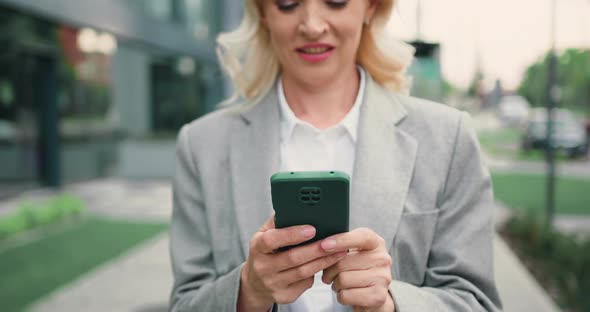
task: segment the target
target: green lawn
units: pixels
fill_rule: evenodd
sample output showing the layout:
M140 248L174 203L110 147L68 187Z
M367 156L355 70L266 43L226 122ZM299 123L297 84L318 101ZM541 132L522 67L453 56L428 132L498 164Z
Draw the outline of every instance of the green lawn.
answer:
M520 142L521 134L520 130L516 128L500 128L500 129L481 131L478 135L481 145L487 148L492 148L497 146L517 144Z
M497 173L493 175L494 192L496 198L510 207L522 211L538 211L543 214L545 208L546 194L546 178L542 175L502 174ZM556 213L584 215L590 215L590 179L575 178L569 177L557 177L556 182Z
M90 217L76 225L33 242L17 247L4 250L0 241L0 267L0 302L2 302L2 311L21 311L29 304L86 272L120 255L132 247L166 229L167 225L159 223L143 223L107 220L95 217Z

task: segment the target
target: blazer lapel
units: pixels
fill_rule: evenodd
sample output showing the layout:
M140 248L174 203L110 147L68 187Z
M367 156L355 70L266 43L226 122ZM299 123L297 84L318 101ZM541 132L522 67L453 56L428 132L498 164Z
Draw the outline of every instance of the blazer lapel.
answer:
M406 111L396 97L383 89L368 76L364 105L361 108L358 133L358 137L351 189L350 224L351 230L360 227L370 228L383 237L389 249L392 245L394 237L398 227L409 186L411 181L418 144L414 138L405 133L395 126L406 116Z
M244 257L247 257L249 242L254 233L259 229L272 214L272 205L270 187L270 176L279 169L279 119L278 100L274 87L265 96L258 101L246 105L240 111L241 119L233 132L230 150L230 162L234 204L238 223Z
M384 90L368 76L364 103L361 109L354 169L351 187L350 228L367 227L372 229L386 240L386 246L391 246L400 220L407 192L411 181L418 144L416 140L395 126L407 115L398 99ZM279 169L279 151L280 147L278 99L274 87L258 101L247 104L240 110L240 120L233 132L230 150L230 166L232 177L233 197L244 256L247 256L250 240L253 235L272 214L272 204L270 188L270 176Z

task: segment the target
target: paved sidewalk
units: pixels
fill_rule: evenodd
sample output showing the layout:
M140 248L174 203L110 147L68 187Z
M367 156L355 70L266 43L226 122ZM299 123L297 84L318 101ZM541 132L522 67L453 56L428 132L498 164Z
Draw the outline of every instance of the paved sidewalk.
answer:
M527 312L540 311L547 312L552 311L556 312L561 311L544 290L499 235L496 235L494 239L494 259L495 277L499 293L503 303L505 312L516 312L520 311ZM497 202L495 207L494 220L497 230L512 216L510 210L502 204Z
M107 312L125 311L132 312L162 312L167 311L168 299L172 284L172 276L168 256L168 236L166 232L130 251L123 257L116 259L81 277L77 280L50 295L31 307L30 311L47 312Z
M170 270L168 248L168 235L164 233L130 251L126 254L86 274L68 285L55 291L32 306L31 311L52 312L107 311L155 312L166 311L172 280ZM169 218L171 209L170 200L171 193L169 183L160 181L153 182L127 181L115 179L107 179L88 182L69 187L68 190L86 199L92 212L123 218L156 218L162 220ZM505 307L505 312L551 312L559 310L500 238L496 237L494 242L497 285ZM508 215L505 209L499 207L496 216L498 223Z
M531 161L517 160L493 158L486 154L486 163L493 172L502 172L528 174L546 174L547 170L547 166L545 162L541 161ZM556 176L563 175L561 176L575 177L579 178L590 179L590 160L577 160L579 161L562 162L557 162L555 166L556 170Z
M505 312L548 312L552 311L556 312L561 311L541 287L500 237L496 236L494 242L494 246L495 256L494 260L495 268L495 277L499 293L503 303Z

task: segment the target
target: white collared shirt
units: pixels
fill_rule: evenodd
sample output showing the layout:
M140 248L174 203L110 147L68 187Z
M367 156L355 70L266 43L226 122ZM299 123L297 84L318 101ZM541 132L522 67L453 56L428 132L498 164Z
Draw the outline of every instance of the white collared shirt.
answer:
M336 170L346 172L352 178L360 110L364 96L366 81L365 72L362 67L357 66L360 77L360 83L358 93L353 106L347 114L338 124L326 129L318 129L309 123L297 118L287 103L284 93L281 78L278 83L278 93L280 109L280 164L280 171L325 171ZM321 280L322 272L315 275L314 286L308 290L295 302L289 305L289 312L337 312L350 311L350 308L339 304L334 293L331 289L331 285L324 284Z

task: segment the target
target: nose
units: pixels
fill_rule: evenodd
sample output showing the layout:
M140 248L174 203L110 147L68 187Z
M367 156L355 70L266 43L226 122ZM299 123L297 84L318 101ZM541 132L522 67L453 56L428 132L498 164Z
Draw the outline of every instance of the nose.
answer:
M299 26L299 30L302 34L310 39L314 39L319 37L325 33L328 29L328 25L325 20L321 15L318 9L308 5L306 9L304 10L301 22Z

